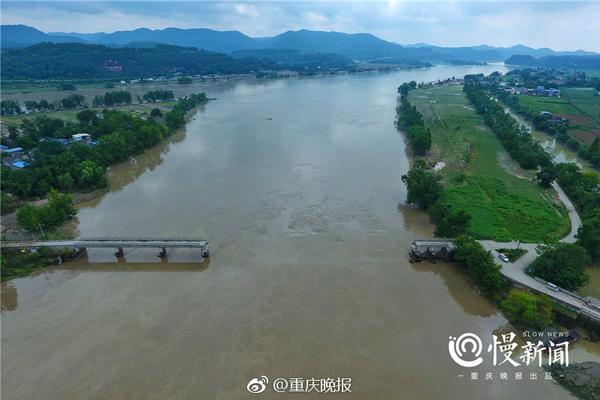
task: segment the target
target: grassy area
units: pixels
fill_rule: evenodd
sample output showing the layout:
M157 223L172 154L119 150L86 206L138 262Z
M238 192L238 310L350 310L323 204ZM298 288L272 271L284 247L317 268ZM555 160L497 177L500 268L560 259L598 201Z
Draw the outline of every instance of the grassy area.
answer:
M502 253L507 256L510 262L513 262L517 260L527 252L527 250L519 248L517 249L510 249L502 248L500 249L495 249L499 252Z
M459 86L443 86L434 88L418 89L411 92L410 101L424 114L426 121L432 132L432 149L430 157L433 161L444 161L447 166L440 171L444 177L445 188L442 200L456 210L464 210L471 216L470 233L478 238L502 241L519 240L526 242L554 241L569 233L570 225L564 208L554 202L555 194L552 190L544 190L533 182L514 176L506 171L507 164L511 164L498 139L486 128L483 120L474 110Z
M600 96L595 95L595 90L591 88L563 88L561 93L563 98L567 101L582 114L586 115L592 119L593 119L596 124L600 123Z
M571 114L578 114L577 110L567 101L560 97L547 97L541 96L519 95L518 97L519 103L523 106L536 113L543 111L547 111L556 114L566 115Z

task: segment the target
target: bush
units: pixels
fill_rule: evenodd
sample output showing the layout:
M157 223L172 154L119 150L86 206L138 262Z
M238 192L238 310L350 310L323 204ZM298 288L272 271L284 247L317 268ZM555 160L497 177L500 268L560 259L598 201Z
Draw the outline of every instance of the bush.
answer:
M505 300L501 302L501 308L513 325L518 328L525 329L535 329L542 330L552 323L552 305L549 299L546 295L535 295L522 290L513 289Z
M29 231L42 231L54 228L71 218L76 214L76 210L73 205L73 201L71 196L66 194L61 194L54 190L50 190L48 198L48 204L41 207L36 207L30 204L26 204L17 210L17 223L23 228Z

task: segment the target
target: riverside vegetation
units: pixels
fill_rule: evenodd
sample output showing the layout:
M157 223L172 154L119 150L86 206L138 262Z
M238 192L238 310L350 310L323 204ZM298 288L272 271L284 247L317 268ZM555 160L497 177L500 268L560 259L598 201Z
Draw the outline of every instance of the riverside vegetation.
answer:
M190 95L179 99L173 108L162 117L157 115L145 119L127 112L115 110L83 110L77 114L77 122L69 122L44 116L24 120L20 132L13 131L6 144L13 146L22 146L30 155L30 166L23 169L10 169L3 165L1 183L3 212L11 212L18 204L23 203L16 211L16 221L25 230L39 235L43 238L52 238L56 228L76 214L72 197L68 192L83 192L105 187L107 183L105 176L106 168L152 147L184 125L186 113L199 105L209 101L204 93ZM13 251L3 251L2 264L2 278L7 279L27 273L39 266L46 265L49 257L55 257L62 252L46 251L26 255ZM72 135L80 132L90 133L95 142L86 144L66 141ZM25 201L46 196L48 200L47 204L41 207L30 204ZM62 195L58 190L68 193ZM159 93L156 97L165 97Z

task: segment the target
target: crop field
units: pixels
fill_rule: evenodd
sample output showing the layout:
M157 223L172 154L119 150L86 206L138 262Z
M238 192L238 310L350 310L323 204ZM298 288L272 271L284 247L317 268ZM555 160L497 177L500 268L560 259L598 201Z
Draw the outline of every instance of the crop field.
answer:
M578 111L566 100L560 97L547 97L541 96L519 95L518 98L521 105L536 113L544 111L550 112L554 114L578 114Z
M520 104L535 112L547 111L559 116L569 119L570 123L569 135L575 138L579 141L589 146L595 138L600 136L600 96L595 96L593 88L561 88L561 97L551 97L520 95L518 97Z
M443 201L457 211L464 210L471 216L470 233L478 238L503 241L518 240L525 242L551 241L564 236L571 228L564 208L557 201L552 190L543 189L530 180L515 176L512 172L527 175L527 171L520 171L519 167L511 161L497 138L485 125L483 120L474 110L458 85L413 90L408 99L425 115L426 125L432 130L432 149L428 158L432 161L444 161L447 166L440 171L444 178L444 188Z
M596 124L600 124L600 96L594 95L594 90L591 88L564 88L562 91L562 97L568 101L573 107L593 120Z

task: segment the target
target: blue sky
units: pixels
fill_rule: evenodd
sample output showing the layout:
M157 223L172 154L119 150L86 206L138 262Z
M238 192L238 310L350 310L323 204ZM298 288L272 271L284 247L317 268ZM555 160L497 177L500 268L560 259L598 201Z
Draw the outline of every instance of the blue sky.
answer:
M2 1L2 24L28 24L46 32L58 31L69 32L108 32L146 27L156 29L168 27L192 28L203 27L221 30L238 30L251 36L269 36L289 30L306 29L348 32L370 32L384 39L404 44L423 42L437 45L454 46L485 44L507 47L519 43L534 47L548 47L559 50L585 49L600 52L600 1L573 2L547 1L414 1L306 1L302 2L282 1L223 1L219 2L197 1L170 2L129 0L100 2L94 1L38 2Z

